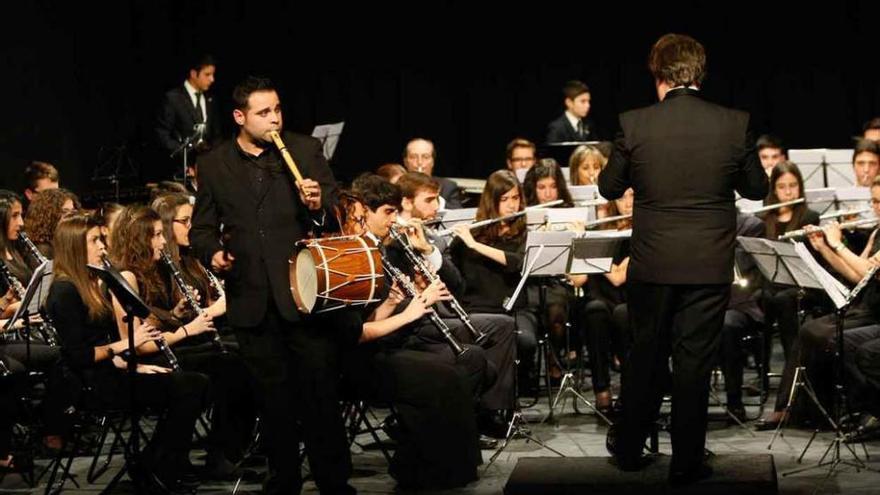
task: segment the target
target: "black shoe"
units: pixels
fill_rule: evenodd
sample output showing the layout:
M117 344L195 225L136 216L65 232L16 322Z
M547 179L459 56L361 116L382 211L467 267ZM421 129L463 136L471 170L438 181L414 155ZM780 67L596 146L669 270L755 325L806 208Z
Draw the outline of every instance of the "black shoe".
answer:
M691 484L707 478L711 477L713 473L712 467L707 464L701 462L697 467L689 469L681 470L671 468L669 474L668 481L671 486L679 486Z
M496 449L498 444L498 440L494 438L481 434L479 438L479 444L481 450L492 450Z
M754 429L757 431L766 431L775 430L778 426L782 420L769 420L765 418L761 418L754 423Z
M498 439L505 438L509 427L508 411L504 410L484 410L479 412L478 417L478 427L481 434L490 437Z
M386 435L392 440L399 443L402 433L401 428L396 416L392 414L392 415L387 416L381 425L381 428Z

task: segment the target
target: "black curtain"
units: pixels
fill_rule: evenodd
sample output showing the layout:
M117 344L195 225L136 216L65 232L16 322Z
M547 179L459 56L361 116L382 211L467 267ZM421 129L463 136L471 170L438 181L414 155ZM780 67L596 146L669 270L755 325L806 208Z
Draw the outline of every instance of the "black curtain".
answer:
M153 115L163 92L184 80L188 59L199 52L211 52L219 61L214 91L229 116L229 96L236 81L251 73L272 77L281 88L286 127L308 133L315 124L346 120L346 127L332 167L343 180L387 162L400 162L403 143L413 136L430 137L438 145L437 175L483 177L504 164L504 145L517 135L541 142L546 124L562 112L560 88L567 79L582 79L592 87L593 118L610 134L620 111L652 103L656 99L645 62L652 42L665 32L685 32L705 43L709 61L704 91L710 100L751 111L754 130L780 135L788 147L846 147L865 121L880 113L880 88L876 63L877 2L827 4L821 10L740 2L733 4L684 2L596 7L593 3L461 4L370 3L365 5L269 1L179 2L118 1L102 6L42 1L16 3L3 29L5 115L0 131L0 180L5 188L22 189L21 169L34 158L57 164L65 185L83 194L106 184L92 178L110 174L116 167L146 170L158 161L151 144Z

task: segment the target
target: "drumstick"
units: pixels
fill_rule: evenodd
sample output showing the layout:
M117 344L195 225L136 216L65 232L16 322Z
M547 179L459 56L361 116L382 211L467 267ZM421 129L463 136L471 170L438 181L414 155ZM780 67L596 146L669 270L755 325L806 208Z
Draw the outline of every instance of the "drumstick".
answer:
M269 136L279 150L288 167L294 176L297 182L303 182L303 177L289 152L285 144L277 131L269 131Z

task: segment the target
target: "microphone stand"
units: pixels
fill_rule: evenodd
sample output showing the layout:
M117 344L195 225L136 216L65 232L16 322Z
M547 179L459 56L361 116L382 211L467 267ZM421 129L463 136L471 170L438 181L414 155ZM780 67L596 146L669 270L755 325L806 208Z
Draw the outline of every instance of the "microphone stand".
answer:
M179 147L170 154L170 158L174 158L178 154L182 153L182 161L183 165L181 181L185 188L187 185L187 172L189 167L188 158L189 150L204 140L205 126L204 124L195 124L193 133L190 136L186 137Z

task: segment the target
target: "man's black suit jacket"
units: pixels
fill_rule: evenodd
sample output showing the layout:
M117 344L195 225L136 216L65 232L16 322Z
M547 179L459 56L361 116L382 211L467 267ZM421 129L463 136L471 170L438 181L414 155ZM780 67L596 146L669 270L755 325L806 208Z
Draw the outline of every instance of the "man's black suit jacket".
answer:
M157 140L165 153L169 155L175 151L187 137L193 135L195 125L197 121L197 111L191 99L184 86L180 85L166 92L157 117L155 132ZM220 114L216 103L211 94L204 94L202 100L206 107L207 119L204 139L210 145L216 144L221 136Z
M440 196L444 198L446 202L445 209L458 209L462 208L462 200L460 188L456 182L448 178L434 177L434 178L440 185Z
M620 130L608 164L599 177L599 192L607 199L619 198L629 186L635 190L631 259L628 270L628 281L663 284L722 284L732 282L736 218L734 190L749 199L763 199L769 186L748 131L749 114L704 101L694 89L677 89L668 93L663 101L648 107L620 114Z
M276 173L258 194L252 185L249 167L254 165L242 162L239 149L234 139L225 141L216 147L200 161L199 182L190 241L203 262L209 263L213 254L222 249L220 242L220 226L230 234L228 249L235 259L232 268L226 277L227 313L231 325L235 327L252 327L260 324L269 304L273 301L284 318L290 321L298 321L299 317L290 290L288 261L295 250L295 243L317 228L314 222L329 221L336 196L336 182L323 154L321 143L312 137L285 131L283 139L303 176L321 183L323 211L309 212L301 202L291 174L285 167L282 173ZM277 153L277 149L270 147L265 153Z
M596 141L600 140L598 131L594 122L588 117L583 120L585 136L579 136L576 129L572 126L565 113L548 124L546 138L547 143L573 142L584 141Z

